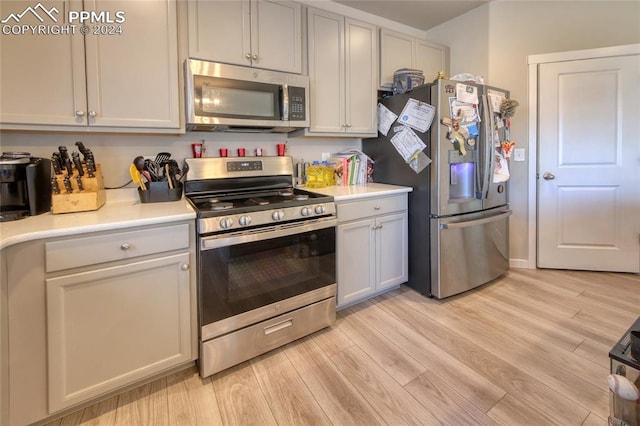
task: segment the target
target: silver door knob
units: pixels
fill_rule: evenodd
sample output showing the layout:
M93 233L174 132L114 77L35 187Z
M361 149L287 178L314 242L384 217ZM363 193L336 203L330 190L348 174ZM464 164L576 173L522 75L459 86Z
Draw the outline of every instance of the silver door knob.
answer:
M543 175L543 179L547 180L551 180L555 179L555 175L549 172L545 172Z
M190 267L189 264L183 264L181 267L181 268L183 271L187 271L189 268Z
M251 59L251 53L246 53L245 56L247 59Z
M89 111L88 114L90 117L96 117L96 115L97 115L95 111Z
M81 110L77 110L75 113L76 116L80 117L84 116L85 113L82 111Z
M252 56L253 61L254 60L258 60L258 55L254 54Z

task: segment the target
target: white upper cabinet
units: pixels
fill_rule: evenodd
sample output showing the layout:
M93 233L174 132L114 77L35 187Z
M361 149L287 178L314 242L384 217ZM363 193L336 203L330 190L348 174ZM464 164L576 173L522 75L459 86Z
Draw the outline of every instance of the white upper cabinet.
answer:
M320 10L310 9L308 11L308 45L310 88L310 126L308 134L359 137L376 135L377 68L378 64L376 26Z
M425 76L425 83L436 79L438 72L442 71L448 75L449 69L449 52L448 47L432 43L386 29L380 29L380 90L391 90L394 72L402 68L408 68L422 70Z
M176 5L174 0L136 2L99 0L67 1L42 1L42 5L56 18L58 27L69 27L68 16L69 11L89 11L100 17L109 11L111 23L97 22L85 22L88 33L81 34L82 25L74 21L75 30L63 34L35 35L28 33L17 35L2 35L1 61L2 65L1 84L3 89L0 112L0 122L5 129L57 130L144 131L180 129ZM2 16L20 13L34 3L24 1L12 2L0 4ZM117 22L116 11L122 11L123 22ZM33 15L24 15L23 20L36 19ZM54 26L54 20L43 25Z
M211 1L203 0L195 0L188 3L189 56L193 58L295 73L302 73L302 13L300 4L288 1L258 0Z

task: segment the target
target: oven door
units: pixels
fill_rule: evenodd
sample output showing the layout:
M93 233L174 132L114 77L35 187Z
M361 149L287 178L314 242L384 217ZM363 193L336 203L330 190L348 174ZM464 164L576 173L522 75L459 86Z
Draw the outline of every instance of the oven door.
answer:
M335 229L337 221L334 217L286 224L229 234L201 237L199 252L199 309L202 342L280 314L335 296L336 290Z

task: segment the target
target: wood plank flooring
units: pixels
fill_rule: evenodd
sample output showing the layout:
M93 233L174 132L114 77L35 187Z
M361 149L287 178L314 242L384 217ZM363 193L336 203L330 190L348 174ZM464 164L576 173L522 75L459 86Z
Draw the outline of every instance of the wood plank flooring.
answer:
M501 279L463 295L442 301L427 299L406 286L339 312L337 322L331 327L211 377L202 380L194 367L119 395L49 423L53 425L369 425L451 424L462 425L524 424L605 425L608 414L608 351L640 314L640 275L571 271L514 269Z

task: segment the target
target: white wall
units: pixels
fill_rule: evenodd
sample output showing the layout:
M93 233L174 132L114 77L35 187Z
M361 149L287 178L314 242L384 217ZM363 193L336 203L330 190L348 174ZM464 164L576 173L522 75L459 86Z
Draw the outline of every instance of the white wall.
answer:
M528 77L527 56L530 55L640 43L640 1L503 1L497 0L426 32L427 39L448 45L451 52L451 74L466 72L484 75L486 83L510 90L512 98L521 102L516 115L511 121L512 127L511 136L518 147L526 149L528 159L529 149L535 146L535 141L528 141ZM528 252L528 180L536 177L528 175L528 162L512 162L509 197L513 212L510 229L512 265L527 266Z
M254 150L259 147L263 149L263 155L276 155L276 143L287 143L287 155L294 157L294 162L302 158L306 161L321 160L323 151L333 153L346 149L362 147L360 139L351 138L339 139L298 137L289 139L286 134L237 134L194 132L189 132L185 135L175 136L141 135L78 134L64 133L59 134L45 133L0 133L0 148L2 152L15 151L26 151L35 156L48 158L61 145L65 145L70 152L77 149L74 142L81 141L92 150L97 160L101 164L105 180L105 187L119 187L130 181L129 168L134 158L139 155L154 156L159 152L168 152L181 164L183 158L191 157L191 143L204 141L208 157L219 157L219 148L228 148L230 156L235 155L238 147L245 148L247 157L254 155Z

